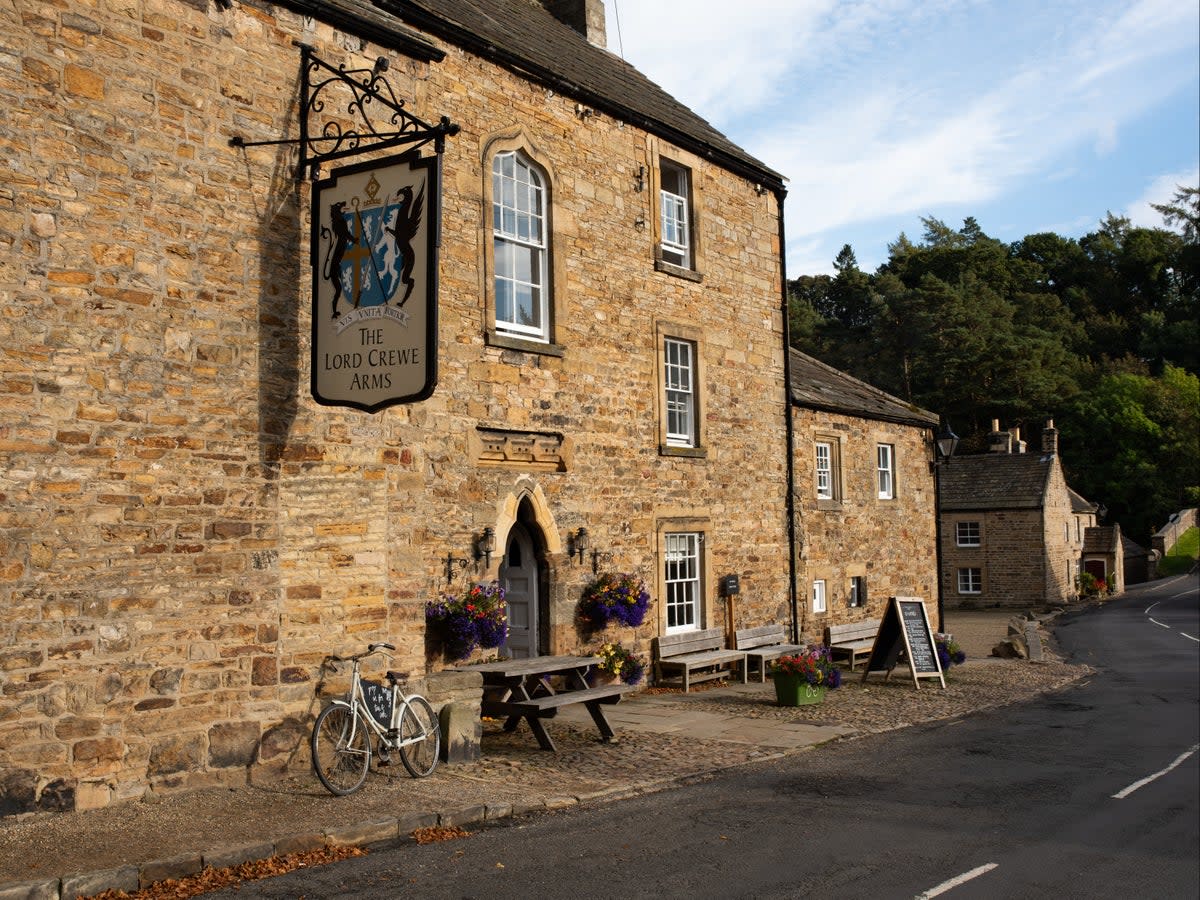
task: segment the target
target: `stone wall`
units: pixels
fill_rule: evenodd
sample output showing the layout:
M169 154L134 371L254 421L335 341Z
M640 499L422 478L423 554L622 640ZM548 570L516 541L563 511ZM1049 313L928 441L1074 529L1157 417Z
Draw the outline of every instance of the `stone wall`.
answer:
M787 595L783 349L777 198L622 121L577 115L574 100L448 45L444 61L426 64L268 3L127 2L1 9L0 98L7 109L0 184L0 364L0 647L0 812L95 807L157 791L246 779L248 766L274 772L295 764L313 711L320 658L384 639L399 647L395 666L422 675L443 668L425 644L425 600L497 574L505 539L525 502L535 510L554 652L585 648L573 612L593 565L569 554L569 535L586 525L600 566L642 574L655 600L642 628L605 634L644 652L662 627L662 534L676 525L704 532L704 619L719 625L715 574L741 574L740 612L747 623L777 618ZM417 116L461 124L444 153L438 388L429 400L372 414L314 404L309 395L309 184L293 180L293 148L230 148L230 136L267 141L297 134L298 40L330 62L357 69L387 55L390 82ZM486 156L497 140L518 144L546 165L551 180L557 355L488 341ZM692 329L702 356L705 447L695 456L661 453L658 337L661 327ZM679 278L654 267L654 192L637 184L661 152L694 167L702 278ZM569 450L559 467L479 458L478 428L560 434ZM473 561L447 585L446 556L471 560L474 537L490 525L501 547L488 569Z
M1160 561L1173 548L1181 536L1189 529L1197 526L1198 512L1196 508L1187 508L1171 514L1166 525L1159 529L1151 538L1151 549L1158 552Z
M937 592L936 577L934 483L930 468L930 437L927 429L801 408L793 409L796 464L795 491L800 537L798 577L801 631L807 640L820 640L829 625L883 617L890 596L910 596L923 598L931 622L936 626ZM840 463L836 500L817 499L813 445L818 440L836 443ZM896 476L893 500L877 498L876 446L880 443L894 445ZM827 610L822 614L811 611L812 583L819 578L826 582ZM867 596L863 607L849 607L851 578L865 577Z

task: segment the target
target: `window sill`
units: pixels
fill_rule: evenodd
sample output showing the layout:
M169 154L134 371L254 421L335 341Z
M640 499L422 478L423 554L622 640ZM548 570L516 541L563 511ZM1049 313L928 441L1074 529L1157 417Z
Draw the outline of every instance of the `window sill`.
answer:
M703 459L707 458L707 450L702 447L688 447L669 445L660 445L659 452L662 456L681 458L692 458Z
M698 283L702 282L703 278L702 274L697 271L670 263L661 259L655 259L655 270L667 274L687 280Z
M500 332L492 328L488 328L485 333L485 342L488 346L492 346L529 353L558 357L562 358L565 354L565 348L558 344L542 342L518 337Z

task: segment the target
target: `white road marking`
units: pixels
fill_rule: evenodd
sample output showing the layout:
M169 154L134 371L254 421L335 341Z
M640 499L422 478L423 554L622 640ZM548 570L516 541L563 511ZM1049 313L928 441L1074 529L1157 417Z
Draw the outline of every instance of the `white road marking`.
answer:
M978 867L946 881L923 893L917 895L916 900L928 900L986 873L998 867L997 863L990 863Z
M1148 621L1166 629L1170 629L1172 627L1168 625L1149 617Z
M1185 632L1178 632L1182 635L1187 638L1196 642L1200 643L1200 638L1189 634Z
M1200 747L1198 743L1179 756L1167 767L1130 785L1112 796L1112 799L1123 799L1137 790L1168 773L1180 765L1190 756L1196 753Z

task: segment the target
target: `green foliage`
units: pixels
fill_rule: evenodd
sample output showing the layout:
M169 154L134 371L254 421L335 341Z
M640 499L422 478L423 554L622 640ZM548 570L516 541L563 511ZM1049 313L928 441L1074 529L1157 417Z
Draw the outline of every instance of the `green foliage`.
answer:
M1172 548L1168 550L1164 559L1160 561L1158 569L1161 575L1174 575L1188 572L1200 557L1200 529L1192 527L1183 534Z
M902 233L889 248L889 260L872 275L861 271L849 244L838 253L834 275L803 276L791 283L791 338L797 347L884 390L948 417L968 447L982 447L993 417L1035 433L1046 417L1058 420L1069 481L1081 494L1110 508L1109 518L1136 540L1145 541L1160 521L1200 492L1196 374L1200 369L1200 240L1200 189L1181 188L1175 203L1159 209L1168 224L1182 225L1182 232L1133 226L1127 219L1109 214L1096 231L1076 240L1049 233L1031 235L1009 246L988 236L972 217L956 230L935 217L924 218L922 241L914 244Z

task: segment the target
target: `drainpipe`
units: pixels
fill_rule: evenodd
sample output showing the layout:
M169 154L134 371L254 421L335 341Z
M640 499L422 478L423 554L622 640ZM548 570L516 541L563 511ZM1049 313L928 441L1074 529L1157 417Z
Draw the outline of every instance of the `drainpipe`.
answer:
M790 332L784 212L784 203L787 193L786 188L779 186L774 189L778 210L778 238L780 251L781 303L783 330L784 370L784 405L786 444L786 497L789 603L791 622L791 643L799 643L799 626L796 559L797 549L794 491L795 476L794 467L794 430L790 389Z

